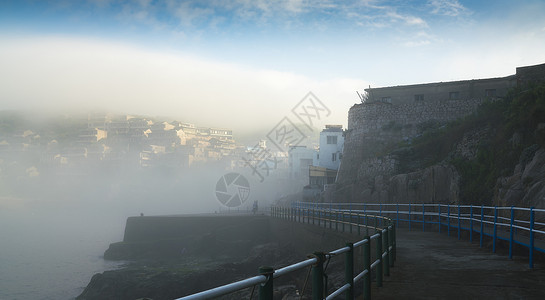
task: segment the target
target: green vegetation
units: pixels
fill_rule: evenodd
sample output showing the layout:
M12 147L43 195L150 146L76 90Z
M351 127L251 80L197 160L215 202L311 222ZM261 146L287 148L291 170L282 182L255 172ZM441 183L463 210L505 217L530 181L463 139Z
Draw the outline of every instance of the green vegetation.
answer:
M545 147L545 128L541 128L537 125L545 122L545 83L525 89L515 89L504 99L486 102L473 114L463 119L441 126L431 123L418 126L424 133L410 143L406 143L391 152L400 158L400 172L410 172L420 168L424 168L442 162L450 163L456 167L461 176L460 187L461 199L462 203L483 204L489 204L493 196L493 189L499 177L512 175L515 165L520 163L524 165L530 161L536 151L541 147ZM463 139L465 133L483 131L474 159L469 159L455 155L454 149Z

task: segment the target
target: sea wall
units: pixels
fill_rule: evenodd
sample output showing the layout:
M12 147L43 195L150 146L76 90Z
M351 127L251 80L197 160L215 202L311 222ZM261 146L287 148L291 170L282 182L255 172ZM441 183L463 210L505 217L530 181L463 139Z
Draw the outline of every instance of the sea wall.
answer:
M104 254L105 259L123 260L182 259L186 257L204 256L211 257L227 257L234 261L246 257L255 246L274 242L279 244L288 246L304 255L317 251L327 251L344 246L345 242L353 240L354 236L324 229L316 226L274 219L263 215L226 215L216 214L210 215L160 216L131 217L127 219L124 241L111 244Z

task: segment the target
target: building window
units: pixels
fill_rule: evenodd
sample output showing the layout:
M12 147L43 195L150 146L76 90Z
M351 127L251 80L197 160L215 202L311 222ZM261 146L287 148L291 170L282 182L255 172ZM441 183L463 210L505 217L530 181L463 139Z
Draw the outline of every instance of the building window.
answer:
M459 92L457 91L453 92L450 92L449 95L449 99L459 99Z
M416 101L423 101L424 99L424 94L418 94L414 95L415 102Z
M496 89L486 89L485 92L485 96L488 97L496 97Z
M337 136L327 136L327 144L337 144Z
M332 161L336 161L337 158L337 154L336 153L332 153Z
M392 102L391 97L382 97L381 102L387 103L391 103Z

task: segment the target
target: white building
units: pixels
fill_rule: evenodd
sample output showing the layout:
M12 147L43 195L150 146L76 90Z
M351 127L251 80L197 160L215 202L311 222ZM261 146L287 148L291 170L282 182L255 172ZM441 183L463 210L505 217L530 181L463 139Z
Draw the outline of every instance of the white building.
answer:
M337 170L339 169L340 163L342 156L344 141L342 125L326 125L326 127L320 134L320 146L318 155L315 158L314 165L316 166L323 167L328 169Z
M302 179L308 183L309 166L311 166L316 155L316 151L305 146L291 146L288 153L288 157L289 177L292 179Z

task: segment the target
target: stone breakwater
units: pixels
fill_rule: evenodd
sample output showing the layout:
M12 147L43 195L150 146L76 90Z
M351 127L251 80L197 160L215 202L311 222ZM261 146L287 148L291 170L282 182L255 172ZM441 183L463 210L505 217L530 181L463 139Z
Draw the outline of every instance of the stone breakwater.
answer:
M325 252L343 247L346 242L354 242L362 238L355 235L329 230L317 226L273 219L267 216L251 215L219 215L132 217L127 220L124 241L112 244L105 254L106 259L130 260L124 269L95 274L85 290L77 299L117 299L136 299L145 297L156 300L176 298L257 275L259 266L267 265L277 269L306 259L307 255L317 251ZM294 297L297 293L296 289L304 286L307 270L283 277L276 284L275 298L283 299L289 294ZM343 270L333 271L342 266L343 261L339 260L331 265L330 289L344 284ZM224 299L249 299L251 289L227 297Z

